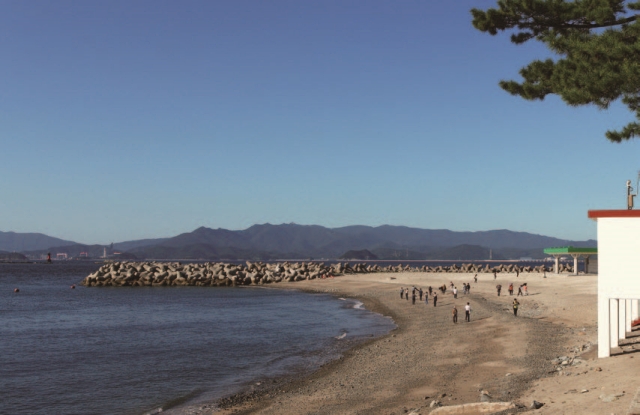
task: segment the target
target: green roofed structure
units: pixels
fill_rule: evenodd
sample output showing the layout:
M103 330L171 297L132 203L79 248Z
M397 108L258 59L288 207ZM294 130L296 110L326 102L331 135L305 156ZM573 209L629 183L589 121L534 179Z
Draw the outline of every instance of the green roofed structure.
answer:
M571 255L574 259L574 275L578 275L578 258L581 256L585 258L585 273L588 273L589 257L593 255L597 255L597 248L578 248L570 246L565 247L559 247L545 248L544 253L548 255L552 255L555 259L554 271L557 275L559 272L559 257L566 255Z

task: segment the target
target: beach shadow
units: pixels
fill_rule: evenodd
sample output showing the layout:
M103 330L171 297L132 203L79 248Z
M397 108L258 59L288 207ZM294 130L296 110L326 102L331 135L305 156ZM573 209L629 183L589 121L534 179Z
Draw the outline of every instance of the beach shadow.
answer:
M626 335L626 339L629 339L640 338L640 331L638 330L632 330L631 332L627 332Z
M619 347L620 348L612 349L610 354L612 357L617 356L634 355L638 353L640 353L640 349L637 349L625 350Z
M492 317L482 317L478 318L472 318L470 322L468 323L480 322L484 320L490 319Z

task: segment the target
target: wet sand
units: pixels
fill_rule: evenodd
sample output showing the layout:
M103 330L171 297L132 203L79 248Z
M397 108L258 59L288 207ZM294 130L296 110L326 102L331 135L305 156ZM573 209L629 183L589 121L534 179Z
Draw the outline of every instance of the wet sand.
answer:
M478 284L473 283L473 274L432 274L407 272L401 273L356 275L284 284L278 286L359 299L368 309L393 318L398 327L387 335L358 345L344 354L341 359L327 364L311 375L299 378L259 381L245 392L220 401L217 405L201 405L179 409L181 414L379 414L430 413L434 399L446 406L480 401L480 391L486 391L493 401L512 401L521 406L505 413L525 412L533 399L546 404L535 413L554 414L622 414L629 405L638 386L635 376L638 368L631 349L625 355L608 359L596 360L596 303L596 275L574 277L536 274L502 274L494 282L492 274L479 274ZM428 306L418 300L415 304L399 297L399 287L448 285L451 280L458 288L458 300L449 292L439 295L437 308L431 301ZM510 281L517 285L527 281L530 296L518 298L521 304L518 316L513 316L511 305L513 299L506 290ZM559 371L552 361L558 356L584 355L583 365ZM464 305L468 301L472 306L471 323L464 322ZM459 311L459 323L453 324L451 311L454 303ZM471 282L471 295L462 295L462 282ZM497 297L495 287L498 282L503 286L502 296ZM602 395L620 395L608 403Z

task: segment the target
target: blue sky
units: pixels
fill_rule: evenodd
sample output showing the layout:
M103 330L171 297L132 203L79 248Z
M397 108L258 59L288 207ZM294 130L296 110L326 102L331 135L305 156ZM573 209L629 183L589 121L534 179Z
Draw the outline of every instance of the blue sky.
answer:
M2 231L39 232L84 243L106 243L135 239L171 236L203 226L241 230L259 222L317 224L332 227L359 224L375 226L385 224L464 231L508 229L571 239L596 238L596 224L586 218L588 209L625 208L625 180L635 178L640 167L637 141L614 145L604 138L605 130L621 127L634 117L619 104L604 112L592 107L570 108L555 97L532 103L509 95L497 86L500 79L518 79L518 70L534 58L546 58L548 53L540 44L512 45L507 35L491 36L472 29L469 9L493 7L495 1L240 1L109 1L7 1L0 3L0 173L2 180L0 227Z

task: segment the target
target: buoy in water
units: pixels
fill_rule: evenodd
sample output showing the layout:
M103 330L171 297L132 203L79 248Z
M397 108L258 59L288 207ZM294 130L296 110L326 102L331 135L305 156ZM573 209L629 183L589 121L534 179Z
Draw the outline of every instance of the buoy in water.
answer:
M75 289L75 285L71 285L71 289Z
M14 291L14 293L18 293L20 290L17 288L15 288Z

